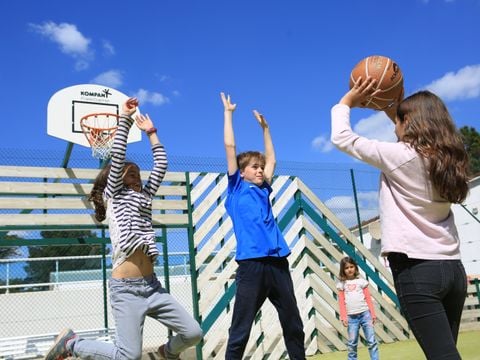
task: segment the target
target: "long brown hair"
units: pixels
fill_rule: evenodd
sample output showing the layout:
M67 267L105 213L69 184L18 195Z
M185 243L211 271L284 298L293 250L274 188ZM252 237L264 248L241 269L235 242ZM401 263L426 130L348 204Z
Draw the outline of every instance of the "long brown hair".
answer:
M431 182L441 197L452 203L460 203L464 201L469 191L468 182L469 159L462 138L453 121L443 101L436 95L428 91L420 91L403 100L397 110L397 121L404 124L404 134L401 140L409 144L427 160L427 165Z
M90 193L88 200L93 202L95 209L95 217L97 221L102 222L106 217L106 209L103 197L104 190L106 186L108 178L111 168L111 163L103 168L97 176L94 182L93 187ZM126 162L124 166L124 172L130 165L137 166L134 162Z

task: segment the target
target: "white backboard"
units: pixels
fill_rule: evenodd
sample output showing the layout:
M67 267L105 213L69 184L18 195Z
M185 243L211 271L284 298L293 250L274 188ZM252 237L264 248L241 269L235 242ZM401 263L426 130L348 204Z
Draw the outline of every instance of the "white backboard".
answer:
M47 133L52 136L77 144L87 147L91 147L82 131L80 124L80 120L83 116L94 113L108 113L121 114L122 105L128 98L128 96L113 88L106 86L95 84L81 84L62 89L55 93L49 100L47 110ZM128 139L129 143L141 140L141 132L136 126L132 126Z

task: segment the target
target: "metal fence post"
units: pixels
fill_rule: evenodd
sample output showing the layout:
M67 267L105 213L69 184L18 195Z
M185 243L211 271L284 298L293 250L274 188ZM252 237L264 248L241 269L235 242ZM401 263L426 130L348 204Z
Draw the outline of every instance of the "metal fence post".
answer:
M363 245L363 236L361 222L357 193L355 181L355 178L353 169L350 169L352 184L353 193L355 204L356 213L360 240Z
M191 277L192 303L194 317L200 324L201 320L200 317L199 302L197 282L197 277L195 253L196 252L194 244L194 232L195 228L193 224L193 205L191 201L191 186L189 172L185 172L185 175L188 210L188 228L187 228L189 248L190 272ZM203 359L201 342L200 344L196 346L196 355L198 360L202 360Z
M102 232L102 240L103 240L101 245L102 255L101 262L102 260L102 281L103 293L104 315L104 325L106 332L107 335L109 327L108 322L108 315L107 292L107 276L106 253L105 230L106 229L102 229L101 234Z

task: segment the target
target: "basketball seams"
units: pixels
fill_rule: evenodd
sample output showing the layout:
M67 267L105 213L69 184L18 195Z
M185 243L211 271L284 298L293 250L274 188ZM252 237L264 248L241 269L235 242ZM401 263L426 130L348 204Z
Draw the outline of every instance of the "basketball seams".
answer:
M382 72L380 77L377 83L377 85L376 89L378 89L382 84L386 74L389 68L389 67L391 60L389 59L387 59L387 61L386 65L383 66L383 72Z
M381 90L379 91L383 92L387 92L390 91L399 85L400 85L403 80L403 76L401 76L399 80L391 86L388 88Z

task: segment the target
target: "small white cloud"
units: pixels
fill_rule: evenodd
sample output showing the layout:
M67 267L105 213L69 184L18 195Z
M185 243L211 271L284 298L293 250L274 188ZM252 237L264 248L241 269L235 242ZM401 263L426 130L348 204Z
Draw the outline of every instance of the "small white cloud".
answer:
M16 237L21 238L25 239L28 238L29 234L27 231L9 231L7 234L7 235L12 236L18 236Z
M115 55L115 49L113 45L108 41L103 39L102 44L104 50L104 54L108 56Z
M384 112L377 112L372 115L359 121L354 125L352 130L359 135L371 139L375 139L381 141L392 142L396 142L397 138L394 132L394 127L393 123ZM329 138L323 135L321 135L314 138L311 143L312 148L321 152L324 153L330 152L334 147Z
M373 203L376 208L378 205L378 191L372 191L368 192L359 192L357 196L360 202L366 206L371 206Z
M100 74L91 81L91 83L99 84L104 85L111 87L116 88L120 87L123 83L123 76L121 72L117 70L111 70Z
M348 227L355 226L358 224L356 207L354 198L351 196L335 196L325 201L325 205L329 208L333 210L343 223ZM378 205L378 191L372 191L370 192L360 192L357 194L357 198L359 206L359 212L362 220L370 219L379 215Z
M50 21L42 24L31 24L29 25L31 29L55 43L59 46L62 52L76 59L77 59L76 68L78 70L82 70L88 67L89 62L93 57L93 52L89 47L91 40L85 37L77 28L74 24L63 23L59 24Z
M322 136L318 136L312 140L311 145L313 149L318 150L323 153L326 153L331 151L334 147L330 139L325 136L321 135Z
M476 98L480 96L480 64L475 65L466 66L455 73L456 72L450 72L446 74L441 78L430 83L425 88L433 92L446 101L456 100L460 100Z
M394 125L393 123L384 112L376 112L376 113L366 118L362 119L355 124L353 128L353 131L362 136L371 139L376 139L380 141L394 142L398 141L394 132Z
M158 76L160 82L164 82L170 80L170 77L166 75L157 75L157 78Z
M349 196L335 196L325 201L325 205L329 208L332 209L354 209L355 207L355 203L353 197Z
M170 102L170 99L162 94L157 92L150 92L147 90L143 89L139 89L136 94L132 95L136 97L137 97L140 103L141 104L150 103L156 106L160 106L166 104Z
M80 71L87 69L89 66L89 62L81 59L78 59L75 64L75 70Z

